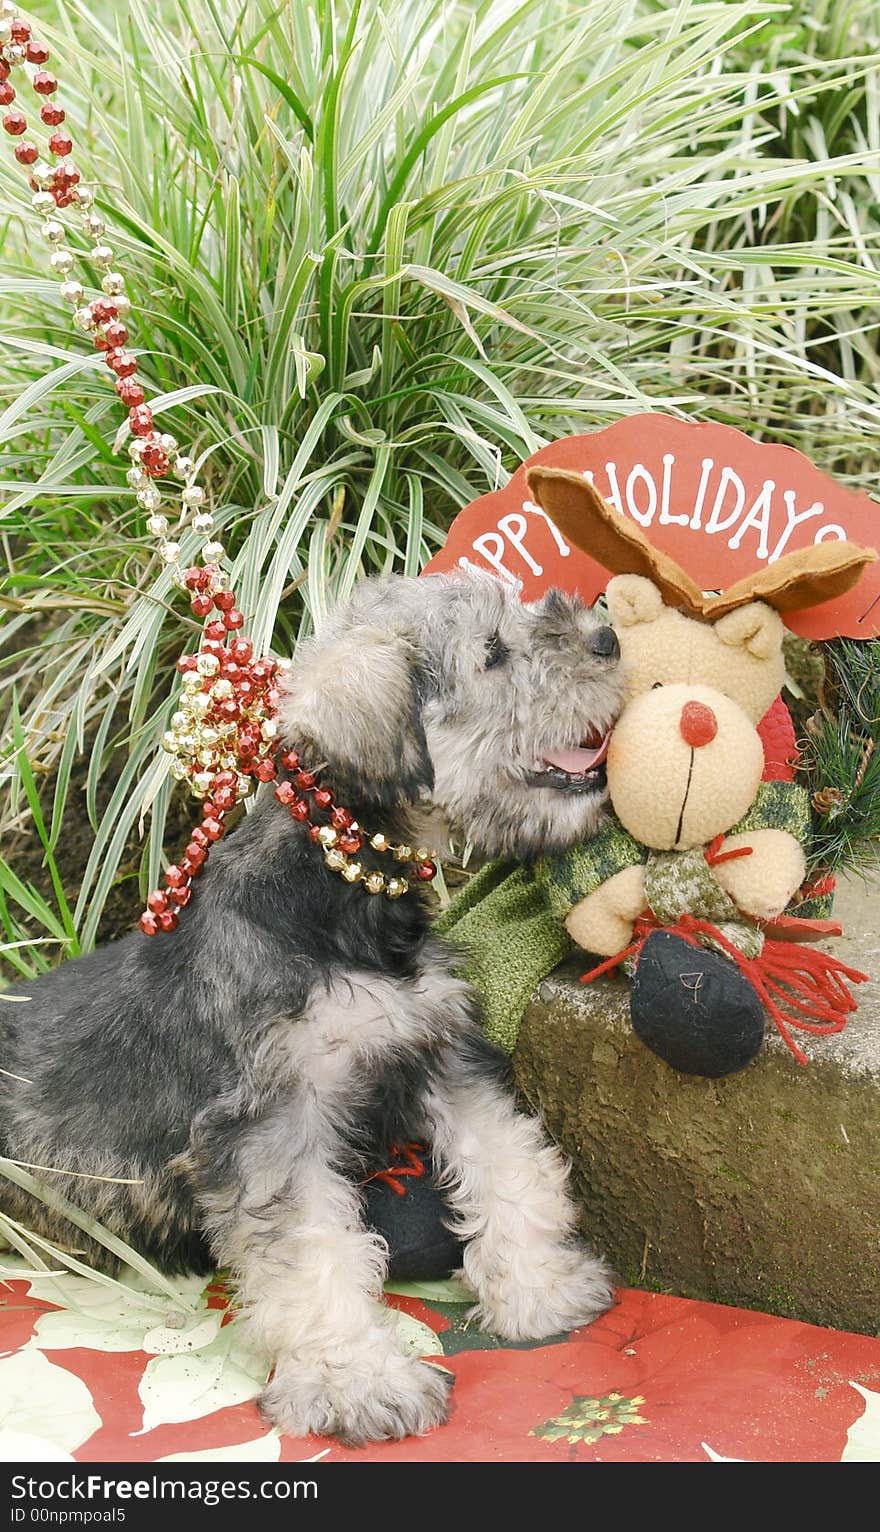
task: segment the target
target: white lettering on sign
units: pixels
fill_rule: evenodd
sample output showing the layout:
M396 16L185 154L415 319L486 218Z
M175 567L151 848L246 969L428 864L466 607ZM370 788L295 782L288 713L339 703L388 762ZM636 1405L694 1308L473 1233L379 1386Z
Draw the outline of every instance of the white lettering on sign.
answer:
M823 502L816 502L801 513L796 513L794 492L790 490L784 490L783 495L786 510L787 524L785 529L770 557L770 562L775 562L782 554L796 526L814 517L822 514L824 510Z
M732 465L720 464L708 457L701 460L699 481L690 509L681 493L676 499L676 457L665 452L659 474L641 462L629 463L605 462L604 469L608 489L602 491L617 511L647 530L652 525L678 525L707 536L723 535L732 551L753 545L756 560L773 564L786 550L797 527L824 515L824 505L820 500L799 509L793 489L781 489L768 478L750 501L743 478ZM540 579L545 569L534 536L535 517L540 519L550 531L560 557L568 557L572 549L540 506L527 498L519 510L500 516L495 529L483 532L472 543L473 553L498 575L519 590L523 584L523 570ZM814 542L847 539L845 529L836 523L823 523L815 529ZM595 482L594 470L585 468L582 476L591 484ZM461 567L480 567L464 557L459 560Z

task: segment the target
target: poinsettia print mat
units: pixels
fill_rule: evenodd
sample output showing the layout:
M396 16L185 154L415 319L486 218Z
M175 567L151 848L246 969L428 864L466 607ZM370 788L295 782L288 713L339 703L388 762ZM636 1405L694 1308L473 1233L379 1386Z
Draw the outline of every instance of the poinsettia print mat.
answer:
M33 1275L16 1256L0 1255L0 1459L103 1461L541 1461L880 1461L880 1341L736 1309L632 1290L623 1291L614 1309L592 1326L536 1345L506 1346L468 1322L469 1294L455 1282L399 1285L387 1298L404 1346L456 1374L449 1423L426 1437L350 1450L326 1439L284 1437L266 1427L253 1402L269 1375L266 1361L249 1347L231 1314L223 1284L181 1280L174 1298L76 1276Z

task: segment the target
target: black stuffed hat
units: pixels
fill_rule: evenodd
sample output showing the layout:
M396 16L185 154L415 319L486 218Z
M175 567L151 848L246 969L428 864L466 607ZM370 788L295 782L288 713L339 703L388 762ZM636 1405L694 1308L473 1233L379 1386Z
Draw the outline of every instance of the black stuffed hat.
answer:
M674 933L658 930L648 936L640 953L631 992L631 1018L637 1037L666 1063L683 1073L715 1079L742 1069L759 1053L765 1034L765 1011L756 991L730 960L711 950L688 943Z
M390 1148L388 1165L370 1175L364 1185L366 1221L386 1239L389 1249L389 1277L403 1281L437 1280L447 1277L462 1266L462 1245L446 1226L452 1215L435 1183L424 1149L419 1145L407 1144Z

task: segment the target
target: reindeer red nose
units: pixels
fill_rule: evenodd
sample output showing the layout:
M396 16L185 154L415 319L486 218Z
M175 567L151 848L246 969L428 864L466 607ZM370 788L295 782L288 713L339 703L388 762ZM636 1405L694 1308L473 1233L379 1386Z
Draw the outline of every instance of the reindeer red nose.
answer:
M680 731L686 743L694 749L708 744L715 738L718 728L716 716L710 707L697 701L689 701L683 705L680 720Z

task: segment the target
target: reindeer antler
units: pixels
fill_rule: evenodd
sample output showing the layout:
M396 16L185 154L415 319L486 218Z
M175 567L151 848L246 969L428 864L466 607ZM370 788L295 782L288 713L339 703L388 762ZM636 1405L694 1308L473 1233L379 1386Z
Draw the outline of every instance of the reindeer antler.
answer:
M614 574L624 573L645 575L659 589L667 605L683 608L700 620L711 621L738 607L759 599L781 613L806 609L837 597L855 586L866 566L878 559L877 551L844 541L829 541L792 552L746 576L718 595L705 595L692 578L667 554L652 546L642 530L607 504L583 474L535 465L527 470L526 481L531 494L567 540Z

